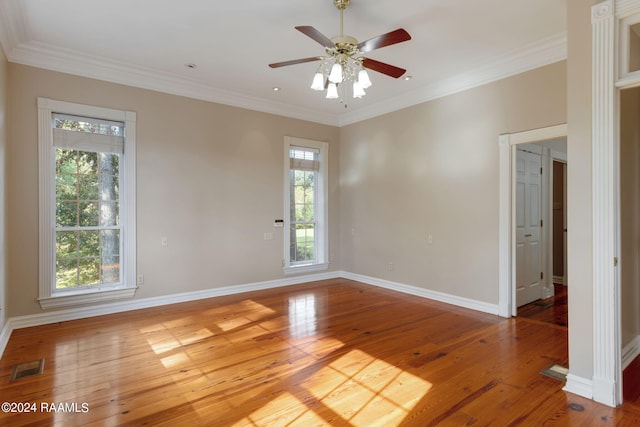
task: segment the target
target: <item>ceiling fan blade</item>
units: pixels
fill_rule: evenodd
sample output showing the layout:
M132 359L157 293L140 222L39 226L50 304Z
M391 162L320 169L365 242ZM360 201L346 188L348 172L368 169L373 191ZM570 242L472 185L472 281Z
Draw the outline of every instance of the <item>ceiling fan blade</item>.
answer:
M320 44L325 47L335 47L335 43L327 37L311 26L296 26L295 29L301 32L314 40Z
M277 68L287 66L303 63L317 61L323 59L322 57L316 56L315 57L311 57L293 60L286 61L275 63L269 64L269 67L273 68Z
M395 44L410 40L412 38L407 31L403 29L398 29L388 33L374 37L358 44L358 49L363 53L369 52L376 49Z
M382 73L391 77L398 78L402 76L406 71L406 70L398 67L375 60L368 58L363 58L363 67Z

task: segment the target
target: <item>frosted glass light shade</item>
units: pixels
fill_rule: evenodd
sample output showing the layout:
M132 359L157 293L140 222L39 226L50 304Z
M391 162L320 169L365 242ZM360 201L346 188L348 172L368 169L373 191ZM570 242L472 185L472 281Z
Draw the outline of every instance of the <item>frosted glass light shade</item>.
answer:
M338 98L337 85L334 83L329 83L327 91L326 99L336 99Z
M333 83L341 83L343 80L342 68L341 64L336 62L332 67L329 77L329 81Z
M359 71L358 76L358 81L360 85L363 89L365 89L371 86L372 84L366 70L363 69Z
M361 98L366 94L363 87L362 88L361 84L357 81L353 83L353 97L356 98Z
M317 72L314 76L313 81L311 87L311 89L319 91L324 90L324 76L321 72Z

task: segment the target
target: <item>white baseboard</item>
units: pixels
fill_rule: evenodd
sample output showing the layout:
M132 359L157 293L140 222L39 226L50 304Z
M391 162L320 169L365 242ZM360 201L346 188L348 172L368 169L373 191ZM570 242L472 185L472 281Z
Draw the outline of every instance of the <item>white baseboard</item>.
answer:
M482 312L498 315L499 311L498 305L470 299L449 294L430 290L418 287L385 280L348 272L342 272L342 277L349 279L384 288L437 301L454 305Z
M640 353L640 335L638 335L622 349L622 369L624 370Z
M0 331L0 358L1 358L12 333L13 329L11 325L11 319L8 319L4 324L3 328Z
M562 285L564 280L563 276L555 276L555 274L552 278L553 283L556 284L560 284Z
M87 307L73 308L9 318L0 334L0 358L1 358L13 330L30 327L103 315L112 314L134 310L154 307L209 298L275 288L316 281L342 277L340 272L327 272L323 273L292 277L268 281L216 288L134 300L122 301L105 304L94 305Z
M322 280L338 278L345 278L396 291L462 307L482 312L498 315L498 305L483 302L413 286L342 271L329 272L291 277L274 280L181 293L163 296L130 300L94 305L87 307L65 309L9 318L0 332L0 356L1 358L13 330L30 327L97 316L117 313L209 298L275 288Z
M563 389L564 391L572 393L588 399L593 399L593 385L591 380L579 377L570 373L566 377L566 383Z

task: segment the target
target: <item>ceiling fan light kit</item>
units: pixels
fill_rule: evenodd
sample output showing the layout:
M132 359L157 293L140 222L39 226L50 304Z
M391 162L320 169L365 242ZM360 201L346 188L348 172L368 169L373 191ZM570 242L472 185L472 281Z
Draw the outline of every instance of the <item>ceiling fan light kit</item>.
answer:
M326 90L326 99L339 99L343 102L350 82L353 98L359 98L365 96L365 89L373 86L366 69L373 70L394 78L400 77L407 71L401 68L365 57L361 55L375 49L410 40L411 37L406 30L400 29L381 35L360 43L353 37L345 36L343 32L343 13L351 0L333 0L335 6L340 12L340 35L330 39L311 26L297 26L296 29L324 46L326 56L319 56L268 64L272 68L277 68L302 63L321 60L322 63L314 75L310 89L318 91ZM343 92L342 97L338 93L339 87Z

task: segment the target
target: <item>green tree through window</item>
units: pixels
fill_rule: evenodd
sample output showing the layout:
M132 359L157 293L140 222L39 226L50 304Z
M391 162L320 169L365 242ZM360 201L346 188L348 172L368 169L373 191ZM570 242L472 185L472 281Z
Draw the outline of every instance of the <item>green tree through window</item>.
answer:
M55 152L56 172L56 212L55 217L56 265L55 288L62 289L89 286L99 284L115 283L120 281L120 251L119 190L120 182L119 169L120 155L116 153L56 148ZM84 121L66 118L54 120L55 128L80 133L96 133L104 135L117 135L122 133L121 126L108 123L92 123L90 118Z

